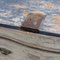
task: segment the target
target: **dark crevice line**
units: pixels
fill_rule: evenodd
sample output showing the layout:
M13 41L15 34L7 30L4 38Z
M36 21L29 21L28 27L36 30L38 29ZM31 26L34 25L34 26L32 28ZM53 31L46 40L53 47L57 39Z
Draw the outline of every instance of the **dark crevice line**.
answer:
M58 51L53 51L45 49L41 49L44 47L40 48L32 46L27 45L29 44L24 44L24 42L20 43L22 42L18 42L13 40L9 38L0 36L1 39L3 39L11 41L19 44L30 48L34 49L45 52L50 53L60 54L60 52Z
M39 34L51 36L58 37L60 37L60 34L53 33L44 31L40 31L36 29L26 28L27 27L22 27L20 28L24 31L26 31Z
M19 30L22 31L20 30L30 32L38 34L46 35L56 37L60 37L60 34L54 33L43 31L41 31L29 28L21 27L13 26L2 24L0 24L0 27L5 27L11 29Z
M13 26L4 24L0 24L0 27L5 27L10 29L14 29L19 30L21 29L17 26Z
M41 31L38 33L45 35L57 37L60 37L60 34L53 33L42 31Z

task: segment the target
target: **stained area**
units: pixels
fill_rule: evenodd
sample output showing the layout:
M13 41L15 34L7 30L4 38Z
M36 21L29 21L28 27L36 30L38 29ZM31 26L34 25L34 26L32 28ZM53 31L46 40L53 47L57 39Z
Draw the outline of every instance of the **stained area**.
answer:
M34 32L38 32L39 30L39 29L41 22L45 17L45 15L41 13L29 13L26 18L21 27L22 31L23 30Z
M31 60L40 60L40 57L32 54L28 53L28 58Z
M6 55L8 55L12 53L11 51L5 48L0 47L0 50L1 54Z

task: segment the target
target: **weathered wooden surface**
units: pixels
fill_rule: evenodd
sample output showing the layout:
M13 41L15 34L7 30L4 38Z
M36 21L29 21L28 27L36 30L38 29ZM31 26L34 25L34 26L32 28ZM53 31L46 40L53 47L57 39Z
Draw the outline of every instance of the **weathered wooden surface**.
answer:
M34 49L34 48L29 47L22 44L19 44L19 43L12 41L13 39L16 39L15 41L18 41L19 42L19 40L21 40L27 42L27 43L36 44L39 46L40 45L46 46L50 48L52 47L52 48L57 48L58 49L59 48L59 42L56 42L59 41L59 38L56 38L54 37L54 38L53 37L48 37L48 36L42 36L43 35L33 34L33 33L29 33L29 32L23 32L24 31L12 30L12 29L2 28L0 27L0 48L4 48L12 52L11 54L5 55L1 53L1 51L0 51L0 60L60 60L60 53L53 53L54 52L42 51L42 50ZM2 38L2 37L8 38L8 39L4 39L4 38ZM56 46L54 46L54 43L57 43L55 44ZM10 41L9 39L11 39ZM1 37L1 36L3 36ZM54 42L54 41L56 41ZM43 38L42 37L43 37ZM38 42L39 42L39 43Z
M14 40L15 41L20 42L18 43L23 43L25 45L32 46L32 47L40 49L41 48L42 49L49 50L53 51L60 52L60 38L56 37L49 36L37 34L27 32L16 30L4 28L0 28L0 36L6 37Z
M0 38L0 48L4 48L12 52L11 54L5 55L1 53L1 50L0 53L0 60L60 60L60 54L48 52L40 50L30 48L20 44L18 44L14 42L7 40L9 39Z

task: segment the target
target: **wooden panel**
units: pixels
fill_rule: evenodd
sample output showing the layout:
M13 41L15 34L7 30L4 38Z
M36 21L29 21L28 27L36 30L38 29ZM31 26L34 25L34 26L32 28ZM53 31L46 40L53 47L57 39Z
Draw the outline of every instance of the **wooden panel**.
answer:
M7 55L1 53L6 51L3 51L5 50L0 51L0 60L60 60L60 54L53 53L45 51L34 49L30 48L25 46L12 41L9 41L9 39L0 38L0 48L3 48L12 52L13 53L11 53Z
M13 39L13 41L15 41L22 44L35 48L39 49L43 49L52 51L59 52L60 54L60 41L59 43L60 39L60 38L51 36L44 35L31 33L17 30L9 29L4 28L0 28L0 36L2 36ZM7 32L6 33L6 31L7 31Z

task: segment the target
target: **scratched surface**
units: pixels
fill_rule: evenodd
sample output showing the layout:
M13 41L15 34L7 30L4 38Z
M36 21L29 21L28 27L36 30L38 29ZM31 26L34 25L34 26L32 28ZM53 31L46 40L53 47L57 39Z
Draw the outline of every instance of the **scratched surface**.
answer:
M37 12L35 13L39 12L37 13L41 12L45 14L46 14L46 16L45 20L42 21L40 28L40 30L46 31L54 33L56 33L60 34L60 0L12 0L14 1L10 0L0 0L0 22L1 24L5 24L15 26L19 26L20 27L22 23L25 19L28 14L28 13L33 12Z
M10 29L2 28L0 28L0 36L7 37L11 39L14 39L12 40L26 45L29 46L35 47L36 45L36 49L37 48L41 49L39 48L52 51L60 52L60 38L51 36L44 35L40 34L36 34L22 31ZM7 34L6 32L7 30ZM8 35L8 33L9 33L9 34Z
M11 54L6 55L2 54L1 50L0 53L0 60L60 60L60 54L52 53L39 50L36 50L22 45L16 43L8 40L6 39L0 38L0 48L3 48L8 50L12 52Z

